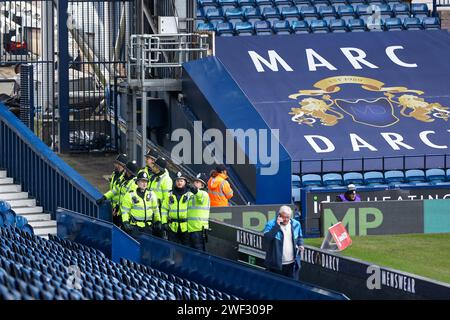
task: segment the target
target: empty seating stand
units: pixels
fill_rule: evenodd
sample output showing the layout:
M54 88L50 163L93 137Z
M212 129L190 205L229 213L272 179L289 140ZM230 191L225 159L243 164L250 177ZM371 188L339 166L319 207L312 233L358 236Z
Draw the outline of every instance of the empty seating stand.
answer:
M86 299L99 300L236 300L238 297L216 290L174 275L165 273L153 268L122 259L120 263L116 263L106 258L102 252L89 247L50 235L48 240L16 228L10 227L0 227L0 300L16 300L20 299L35 300L82 300ZM72 283L66 279L73 279Z
M198 31L216 31L217 36L228 36L232 35L239 36L276 34L281 35L305 33L380 31L428 30L440 29L440 19L431 16L427 4L411 3L393 0L197 0L197 16L196 25Z

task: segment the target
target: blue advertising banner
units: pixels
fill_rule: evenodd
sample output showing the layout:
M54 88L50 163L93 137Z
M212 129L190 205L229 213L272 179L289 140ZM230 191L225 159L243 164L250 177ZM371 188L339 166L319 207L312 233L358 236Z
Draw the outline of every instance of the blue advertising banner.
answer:
M448 120L450 113L450 60L448 56L450 49L450 36L447 31L410 31L402 32L318 34L254 37L218 37L216 47L216 56L270 128L280 130L280 140L293 160L376 157L403 155L443 154L449 152L450 124Z

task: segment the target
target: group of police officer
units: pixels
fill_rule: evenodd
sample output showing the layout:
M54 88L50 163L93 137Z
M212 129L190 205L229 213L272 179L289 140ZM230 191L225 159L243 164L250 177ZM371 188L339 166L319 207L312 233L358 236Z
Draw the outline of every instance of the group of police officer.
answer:
M167 238L172 241L201 250L205 250L206 234L208 227L210 200L208 193L204 190L207 185L207 177L203 174L198 174L193 183L189 183L188 178L178 171L174 184L167 169L167 162L165 158L159 156L153 149L146 154L146 166L139 170L135 161L130 161L126 154L120 154L114 162L114 170L111 176L109 190L96 203L100 204L107 200L111 201L112 207L113 222L132 236L136 236L140 233L152 234L159 237Z

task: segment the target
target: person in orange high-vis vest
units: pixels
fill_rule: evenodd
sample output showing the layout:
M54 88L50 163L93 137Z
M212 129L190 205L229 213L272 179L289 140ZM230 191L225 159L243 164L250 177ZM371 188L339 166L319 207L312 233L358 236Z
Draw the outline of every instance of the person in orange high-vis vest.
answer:
M210 198L210 207L217 207L228 206L228 200L233 197L233 191L229 183L226 179L228 178L227 173L226 167L223 165L218 165L215 170L212 171L210 179L208 181L208 194Z

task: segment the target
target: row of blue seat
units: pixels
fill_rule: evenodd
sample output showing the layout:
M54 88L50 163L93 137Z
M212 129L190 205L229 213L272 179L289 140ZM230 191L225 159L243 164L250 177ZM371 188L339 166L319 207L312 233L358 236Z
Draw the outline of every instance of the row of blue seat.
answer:
M380 15L380 17L391 17L396 16L407 17L411 16L420 18L425 16L429 16L429 12L427 7L417 6L412 6L402 3L392 5L384 4L375 6L371 6L363 4L346 5L330 6L322 5L318 7L312 6L298 6L278 8L235 8L223 10L220 8L211 8L204 11L199 9L197 13L197 18L211 22L215 20L228 21L233 22L234 20L249 21L253 19L265 20L274 19L303 18L310 17L317 18L331 16L349 16Z
M386 31L409 30L420 30L424 29L431 30L440 29L440 23L438 18L428 17L421 21L416 18L407 18L403 19L397 18L380 19L379 21L365 21L362 19L351 19L347 21L343 19L300 21L275 21L271 23L268 21L258 21L253 24L246 22L238 22L234 27L230 22L220 23L215 26L213 24L205 23L198 26L198 31L216 31L218 36L249 35L293 34L308 33L340 32L361 31Z
M345 186L351 183L358 185L376 185L380 184L419 183L424 183L428 182L433 185L450 185L450 169L429 169L425 171L417 169L403 171L399 170L390 170L385 172L377 171L371 171L363 173L355 172L350 172L342 174L338 173L327 173L322 175L316 174L306 174L301 177L293 175L293 182L296 187L327 186Z
M201 9L208 8L234 8L239 7L243 8L248 7L258 7L262 8L269 7L277 7L281 8L287 6L304 5L343 4L382 4L386 3L390 4L401 3L401 0L197 0L197 7ZM412 4L418 7L424 4Z
M33 228L28 222L26 218L20 215L17 215L15 211L13 210L8 202L0 199L0 227L6 226L15 227L31 234L34 234Z
M202 285L174 275L165 273L153 268L122 259L120 263L116 263L106 258L104 254L97 250L66 240L50 235L48 240L27 233L17 228L3 227L0 231L0 299L44 299L79 300L83 299L106 300L173 300L177 299L192 300L236 300L238 297L206 287ZM79 282L71 282L67 280L77 275Z

